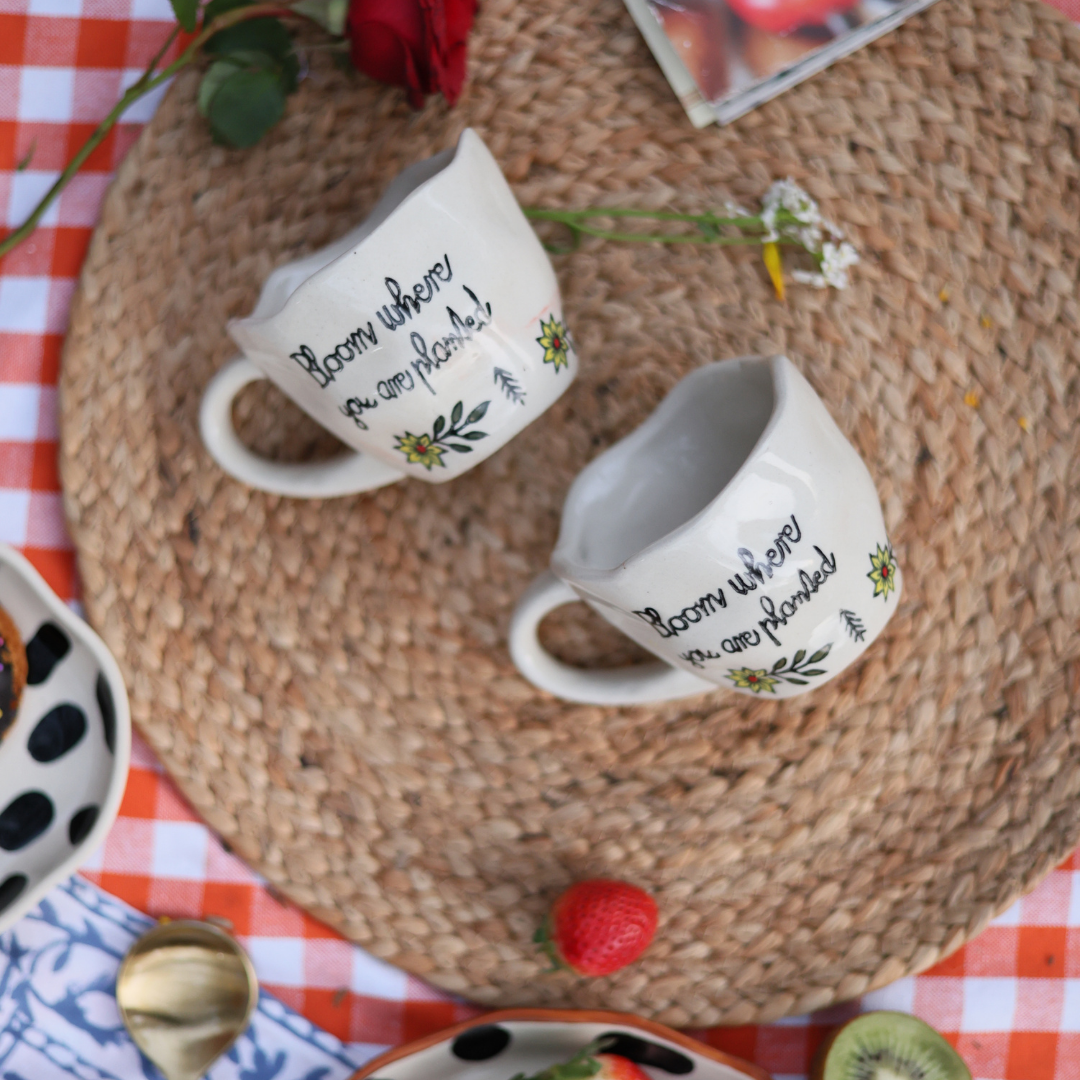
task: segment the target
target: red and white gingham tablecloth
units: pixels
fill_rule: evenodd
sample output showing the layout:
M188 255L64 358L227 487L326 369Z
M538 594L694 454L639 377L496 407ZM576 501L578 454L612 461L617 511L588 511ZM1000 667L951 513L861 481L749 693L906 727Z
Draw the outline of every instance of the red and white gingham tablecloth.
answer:
M476 1011L362 951L288 903L283 903L196 818L144 743L138 738L120 818L83 873L98 885L151 915L228 917L252 957L262 983L307 1017L345 1040L381 1046L399 1043L465 1018ZM773 1025L699 1033L712 1044L757 1062L780 1080L801 1078L827 1027L860 1009L890 1007L916 1013L955 1042L977 1080L1080 1080L1080 855L1075 855L967 947L922 976L905 979L850 1006ZM73 550L64 525L57 467L57 364L75 282L110 176L157 105L157 96L138 102L91 158L31 239L0 262L0 539L21 548L63 599L78 598ZM17 226L164 39L173 20L168 0L0 0L0 229ZM1062 10L1080 22L1080 0L1056 0ZM27 168L16 168L33 151Z

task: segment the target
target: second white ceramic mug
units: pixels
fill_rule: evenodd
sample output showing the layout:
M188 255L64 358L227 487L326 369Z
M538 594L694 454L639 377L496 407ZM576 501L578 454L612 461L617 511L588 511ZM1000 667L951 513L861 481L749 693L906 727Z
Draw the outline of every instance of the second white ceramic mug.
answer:
M588 464L569 489L551 567L524 593L511 619L509 649L518 668L532 683L565 699L594 704L625 705L679 698L723 687L760 697L789 697L820 685L855 661L875 639L898 606L902 578L886 533L878 496L868 470L811 387L786 357L736 359L703 367L683 378L642 426ZM660 660L618 670L582 670L555 659L538 642L539 623L553 608L581 599Z
M199 419L205 445L224 470L253 487L292 496L329 497L374 489L409 475L434 484L451 479L487 458L544 411L567 389L577 373L577 355L563 320L559 291L551 264L494 159L477 134L467 128L455 148L408 168L393 182L364 224L337 242L270 274L251 317L233 322L228 329L245 354L222 369L206 388ZM258 456L240 442L232 423L233 399L246 384L267 377L312 417L357 452L318 464L281 464Z

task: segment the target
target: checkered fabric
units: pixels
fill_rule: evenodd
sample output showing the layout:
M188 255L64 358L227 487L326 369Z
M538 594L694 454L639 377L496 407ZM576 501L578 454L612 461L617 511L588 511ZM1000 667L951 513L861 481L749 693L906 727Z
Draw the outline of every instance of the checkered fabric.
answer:
M858 1012L884 1008L913 1013L940 1030L959 1051L976 1080L1080 1080L1080 851L1055 870L1032 894L1015 904L969 944L921 976L901 980L852 1004L770 1026L697 1032L706 1042L761 1064L778 1080L801 1078L826 1033Z
M228 920L251 957L262 984L284 1002L345 1041L392 1046L460 1021L478 1012L354 946L298 908L277 896L270 885L229 852L218 838L195 816L144 742L136 736L128 782L119 816L102 847L82 869L83 876L151 916L202 918L211 915Z
M465 1018L475 1011L372 957L278 897L198 821L144 744L137 738L128 787L118 821L83 873L100 886L153 916L223 916L232 922L267 987L314 1022L349 1041L379 1045L397 1044ZM1080 857L1074 856L963 950L922 976L902 980L847 1007L778 1024L697 1033L709 1043L759 1063L780 1080L805 1077L814 1051L829 1027L860 1010L887 1007L913 1012L940 1029L957 1045L977 1080L1080 1080ZM0 539L21 548L63 598L77 601L73 551L64 526L56 464L58 359L75 280L111 174L158 103L150 97L136 104L96 151L30 240L0 262ZM173 17L167 0L0 0L0 228L17 226L169 33ZM1080 22L1080 0L1055 0L1064 12Z

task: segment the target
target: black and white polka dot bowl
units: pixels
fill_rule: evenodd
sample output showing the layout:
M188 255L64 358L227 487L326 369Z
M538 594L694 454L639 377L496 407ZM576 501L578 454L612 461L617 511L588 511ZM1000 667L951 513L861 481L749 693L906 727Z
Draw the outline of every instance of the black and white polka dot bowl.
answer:
M27 650L28 677L15 720L0 742L0 933L8 928L59 882L70 876L103 840L118 811L127 777L131 744L130 713L125 687L115 660L99 637L76 615L64 605L28 561L10 547L0 544L0 604L16 624Z
M661 1024L631 1014L605 1011L542 1009L513 1009L482 1014L455 1026L392 1049L367 1063L350 1080L504 1080L512 1076L532 1076L554 1064L567 1061L595 1040L605 1039L606 1052L630 1059L651 1080L772 1080L765 1070Z

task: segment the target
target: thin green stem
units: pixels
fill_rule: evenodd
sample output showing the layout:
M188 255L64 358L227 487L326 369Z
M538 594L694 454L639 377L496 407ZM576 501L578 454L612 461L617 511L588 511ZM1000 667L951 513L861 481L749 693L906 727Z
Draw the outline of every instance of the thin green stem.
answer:
M99 126L89 137L23 223L0 241L0 259L12 250L32 233L51 205L116 123L122 113L135 101L164 81L169 76L164 74L144 82L142 78L129 88Z
M159 50L152 58L146 70L135 85L137 85L149 79L167 52L179 35L181 28L178 23L173 29Z
M764 228L759 216L721 216L708 213L699 215L664 211L653 211L633 208L603 207L588 208L583 210L555 210L529 207L524 209L526 216L534 219L557 221L568 225L595 218L637 218L664 221L673 221L720 226L753 227Z
M764 243L763 236L714 237L685 234L643 233L624 233L598 229L588 226L565 223L572 229L575 240L581 235L588 235L609 241L624 242L655 242L667 244L687 243L702 246L760 246ZM577 249L577 243L568 246L546 244L547 250L555 254L567 254ZM779 245L802 247L795 239L781 238L776 241Z
M702 246L761 246L770 232L759 215L723 216L711 213L697 214L614 207L593 207L580 210L558 210L539 208L524 208L524 212L530 219L551 221L566 226L571 232L572 243L569 247L550 244L546 245L548 251L557 254L566 254L576 249L583 235L616 242L656 242L668 244L692 244ZM601 228L586 223L601 218L645 219L696 225L701 231L697 233L665 233L623 232ZM782 227L800 223L786 209L777 210L774 226ZM804 244L792 237L780 235L774 243L806 248ZM722 237L716 230L722 227L738 228L744 235Z
M194 60L209 37L227 27L252 18L281 13L293 0L279 0L274 3L258 4L225 12L195 36L178 58L155 75L156 68L178 35L180 27L176 27L140 77L124 94L86 141L21 225L0 240L0 259L26 239L34 230L51 205L93 152L98 147L130 105L161 85Z
M527 217L539 220L552 220L574 227L580 222L596 218L635 218L689 223L698 225L721 226L732 226L744 229L749 228L766 229L760 215L723 216L710 213L697 214L618 207L592 207L580 210L563 210L529 207L523 210ZM776 224L781 226L799 224L799 219L782 207L776 213Z
M611 241L626 242L660 242L668 244L688 243L700 245L719 246L760 245L762 241L759 237L713 237L685 234L623 233L598 229L580 224L573 227L583 234Z

